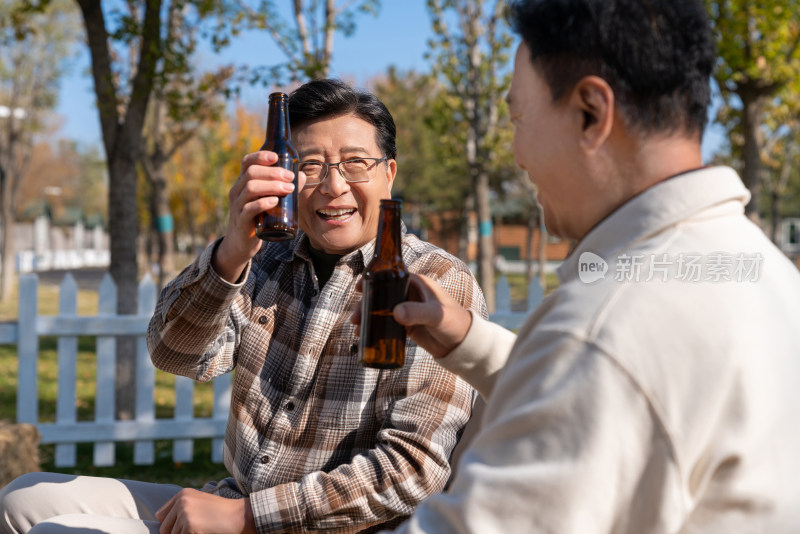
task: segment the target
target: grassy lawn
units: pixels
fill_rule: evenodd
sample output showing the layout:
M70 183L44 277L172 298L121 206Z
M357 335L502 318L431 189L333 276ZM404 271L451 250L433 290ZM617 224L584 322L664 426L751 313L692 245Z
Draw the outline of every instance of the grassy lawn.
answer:
M189 487L198 487L211 480L218 480L229 475L223 465L211 463L211 439L203 439L194 441L194 462L180 464L172 461L172 440L155 441L156 464L149 466L133 466L133 446L129 443L118 443L116 449L116 463L115 467L101 468L92 466L92 444L78 444L77 466L73 468L57 468L53 465L54 445L41 445L39 451L43 470L75 474L135 479L177 484ZM39 344L38 379L39 419L42 423L55 421L57 390L57 339L53 337L42 337ZM78 343L76 411L79 421L92 420L94 416L95 378L95 337L81 336ZM16 419L17 364L16 345L0 345L0 419L12 421ZM171 418L174 410L174 375L156 370L155 402L157 418ZM194 385L195 417L209 417L213 412L213 387L211 383ZM58 291L56 287L40 284L38 303L40 315L56 315L58 307ZM93 315L97 313L97 293L81 290L78 295L78 314ZM0 321L17 320L17 297L16 292L6 303L0 303Z
M524 303L527 305L528 289L528 282L524 274L514 274L510 273L505 275L509 283L511 293L512 305L512 309L516 309L514 305ZM546 286L545 289L545 295L547 295L555 289L558 285L558 280L555 273L547 273L545 277ZM495 275L495 282L499 277L499 275Z
M59 292L57 287L50 285L40 283L38 286L38 313L41 315L58 315L58 304ZM0 321L16 321L18 314L18 286L14 285L10 297L4 301L0 301ZM93 291L83 290L78 290L78 315L96 315L98 306L97 299L97 293Z

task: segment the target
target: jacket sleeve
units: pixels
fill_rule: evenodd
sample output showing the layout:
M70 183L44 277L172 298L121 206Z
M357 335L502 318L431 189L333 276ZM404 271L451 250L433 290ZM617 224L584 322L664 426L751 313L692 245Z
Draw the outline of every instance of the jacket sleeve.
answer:
M249 497L259 532L293 532L311 530L355 532L407 516L425 499L443 489L450 475L450 456L471 414L474 392L467 383L435 363L431 355L412 343L407 344L407 363L400 371L391 373L378 385L376 406L383 422L374 448L355 454L350 462L326 471L309 472L299 480L251 493ZM483 295L469 272L455 271L437 281L464 305L482 315L486 314Z
M414 534L437 532L525 532L575 534L610 532L642 532L633 527L638 519L625 511L638 508L643 514L658 513L658 507L647 506L668 487L676 487L677 471L673 451L647 399L635 382L600 348L564 333L540 331L518 341L490 396L481 426L458 466L458 474L447 493L430 497L396 532ZM666 497L677 507L682 506L678 494ZM638 498L640 506L628 506Z
M211 267L211 258L219 240L205 249L197 259L185 269L163 289L157 302L155 311L148 326L147 342L152 361L157 368L200 381L208 381L233 369L241 332L249 305L248 300L242 297L241 291L250 269L249 264L238 284L230 284L219 276Z
M482 398L486 401L490 396L499 373L505 365L516 338L513 333L500 326L490 322L471 310L472 323L466 337L459 345L444 357L436 360L443 367L463 378L480 393Z

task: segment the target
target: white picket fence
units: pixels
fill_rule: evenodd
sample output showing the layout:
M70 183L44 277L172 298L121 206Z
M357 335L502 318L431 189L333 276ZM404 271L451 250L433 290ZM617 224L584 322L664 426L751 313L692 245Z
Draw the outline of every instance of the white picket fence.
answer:
M138 465L154 464L155 457L154 440L173 440L173 459L177 462L190 462L193 458L193 439L212 438L212 462L222 462L222 445L229 406L231 376L227 374L215 380L213 386L214 404L211 418L194 418L193 396L194 382L186 377L176 377L174 418L155 418L155 369L150 360L145 339L146 329L155 306L156 286L148 275L139 284L137 315L116 315L117 291L112 278L106 273L98 289L98 316L77 316L77 285L72 275L66 274L60 286L59 297L59 314L55 316L38 316L37 303L38 279L36 275L20 276L18 323L4 323L0 329L0 343L17 343L18 357L17 421L36 424L41 434L41 443L56 443L54 463L59 467L70 467L76 465L76 443L94 442L93 464L97 466L115 465L115 442L134 442L134 463ZM114 387L116 336L136 336L136 396L134 420L118 421L114 418L115 395ZM40 422L38 415L38 385L37 366L40 336L57 336L58 386L55 422ZM78 336L96 336L96 386L94 421L78 421L76 417L76 379Z
M194 382L186 377L176 377L174 418L155 418L155 369L150 360L145 339L146 329L155 306L156 286L148 275L140 282L138 296L138 315L116 315L117 291L112 278L106 273L98 289L98 316L78 316L77 311L77 284L71 274L65 275L59 289L59 314L55 316L39 316L37 306L38 277L31 274L20 276L18 319L16 323L0 323L0 344L18 344L17 422L34 423L41 433L41 443L55 444L55 466L72 468L76 463L76 443L93 443L93 464L97 466L115 465L115 442L134 442L134 464L149 465L155 462L154 440L173 440L173 459L176 463L193 461L193 439L212 438L212 462L222 462L222 446L230 401L231 374L216 378L213 384L213 409L211 418L194 418L193 396ZM115 336L137 336L135 419L127 421L116 421L114 416ZM57 336L58 386L55 422L40 422L38 414L38 380L37 371L39 340L43 336ZM94 421L78 421L76 416L78 336L96 336L96 391ZM527 314L526 310L512 310L509 283L501 276L496 287L497 312L491 316L492 320L510 329L519 328ZM542 289L535 280L530 284L527 309L532 310L542 299Z
M84 249L80 250L49 250L37 253L31 250L19 251L16 256L16 267L18 273L29 273L50 270L69 270L90 267L108 267L110 263L110 251L106 250Z
M537 278L532 278L528 286L526 306L521 309L512 309L512 302L510 284L505 276L501 275L496 283L495 294L496 310L490 317L491 321L501 325L506 328L512 330L518 329L532 310L533 310L540 304L543 299L544 295L543 289Z

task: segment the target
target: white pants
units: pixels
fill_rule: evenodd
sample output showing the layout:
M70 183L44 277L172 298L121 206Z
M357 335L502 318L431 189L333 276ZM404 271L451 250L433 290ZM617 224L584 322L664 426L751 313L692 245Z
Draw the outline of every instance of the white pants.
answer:
M24 475L16 479L0 490L0 532L7 534L29 533L41 534L45 533L96 534L104 533L123 534L157 534L160 523L155 519L155 512L182 488L176 485L161 484L106 478L37 472Z

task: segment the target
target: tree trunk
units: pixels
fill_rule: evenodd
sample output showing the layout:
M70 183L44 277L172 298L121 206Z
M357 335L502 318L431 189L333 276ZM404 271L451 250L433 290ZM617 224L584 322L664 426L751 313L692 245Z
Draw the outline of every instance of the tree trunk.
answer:
M14 230L14 220L13 207L6 200L6 196L4 193L3 203L2 226L2 258L2 278L0 290L0 300L5 301L11 296L15 278Z
M167 189L167 182L164 170L165 159L156 154L150 158L145 156L144 166L145 172L151 187L151 211L157 242L157 253L159 269L158 285L159 289L174 275L174 226Z
M197 238L197 231L192 212L189 198L185 197L183 199L184 216L188 228L190 248L188 252L189 256L193 256L195 253L195 249Z
M538 219L540 231L539 234L539 267L538 271L539 281L544 292L547 287L546 282L547 250L548 232L544 223L544 215L542 209L538 209Z
M792 142L785 151L784 156L777 179L770 182L771 213L771 222L770 237L773 243L780 247L780 229L782 217L781 210L782 199L787 189L794 165L794 160L800 150L800 144Z
M763 96L743 85L739 93L743 106L742 123L744 139L743 152L743 158L742 181L751 193L751 200L745 207L745 215L756 223L760 225L759 205L760 201L762 164L760 154L761 144L759 130L760 118L763 105Z
M461 218L462 222L458 227L459 228L458 249L458 257L466 263L469 263L470 226L471 223L470 216L473 210L474 202L474 197L468 194L462 207L462 214Z
M14 231L16 199L22 177L30 159L32 142L30 138L19 131L13 115L7 120L6 129L0 142L6 145L0 147L0 199L2 211L0 238L2 242L0 268L0 301L5 301L10 297L14 284L16 272L14 250ZM12 98L12 109L16 106Z
M161 29L161 0L146 0L139 50L139 56L130 85L130 93L123 116L119 105L120 99L114 79L108 33L100 0L76 0L80 7L85 25L91 61L93 79L109 175L109 228L111 261L109 271L116 284L118 292L117 312L124 315L137 313L138 275L137 250L138 242L137 185L137 163L139 159L144 121L155 80L156 66L162 52L160 33ZM118 419L130 419L134 416L136 387L135 378L136 338L121 336L117 338L116 395L116 411Z
M0 183L2 187L0 191L0 195L2 195L2 227L0 230L0 238L2 241L2 270L0 284L0 300L6 301L10 296L13 285L13 271L14 267L13 256L13 209L11 195L11 171L7 172L3 169L8 166L5 162L0 161Z
M534 238L538 220L537 208L531 205L528 215L526 229L525 255L526 275L526 286L530 285L534 270L533 265L534 255L533 250Z
M138 266L137 257L138 217L135 200L137 196L137 180L135 158L138 148L123 145L120 138L120 145L115 157L109 163L110 174L109 185L109 228L111 261L109 271L116 284L118 292L117 313L122 315L136 314L138 310ZM134 417L136 384L135 377L136 346L135 337L117 337L117 360L115 380L116 392L116 407L117 419L128 420Z
M775 187L770 193L771 214L770 227L770 238L773 243L780 248L780 237L779 230L781 218L780 216L781 194Z
M483 169L478 175L475 187L476 191L476 209L478 217L478 256L479 260L478 265L479 283L484 293L489 313L493 313L495 309L494 269L493 265L494 249L491 212L489 198L489 176Z

